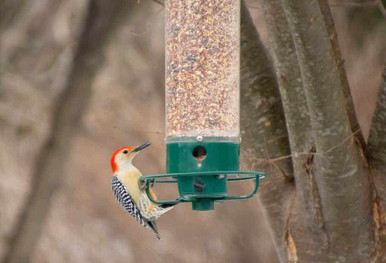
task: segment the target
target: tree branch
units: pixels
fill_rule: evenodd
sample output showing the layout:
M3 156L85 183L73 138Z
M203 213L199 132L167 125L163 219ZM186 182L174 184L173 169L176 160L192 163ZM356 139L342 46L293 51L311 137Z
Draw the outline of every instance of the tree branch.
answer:
M165 5L163 0L153 0L153 1L162 6L166 6Z
M382 0L374 0L372 1L367 1L353 2L349 2L331 3L328 5L335 7L335 6L340 7L340 6L345 7L377 7L378 9L381 13L384 18L386 18L386 10L382 2Z
M27 2L26 0L2 0L0 3L0 15L1 19L0 26L0 32L4 31L4 29L9 27L18 17L21 10L22 11L23 10L23 6L25 6Z
M371 176L373 180L374 188L376 188L376 198L374 204L375 210L374 217L377 229L377 252L376 256L379 258L379 262L385 262L386 258L384 251L386 251L386 194L386 179L385 175L386 167L386 138L385 134L386 128L386 60L385 58L383 67L382 80L379 89L376 108L372 121L366 154L368 159Z
M323 227L323 221L320 203L320 198L318 190L312 170L308 169L312 162L313 155L314 144L311 131L312 131L308 107L305 94L303 87L302 78L294 45L289 26L279 0L263 0L264 15L266 23L268 34L273 51L273 59L280 91L283 106L285 114L295 175L296 188L297 190L296 200L291 210L292 216L288 219L287 226L287 238L286 236L288 259L295 257L290 253L295 250L288 247L296 248L298 246L302 249L313 248L319 245L320 249L315 251L315 255L319 253L318 259L324 252L322 244L327 243L327 237ZM307 231L307 229L314 229L314 231ZM301 232L301 239L299 236Z
M355 133L355 135L362 148L365 149L366 143L356 116L354 105L344 65L344 61L340 50L338 40L338 36L336 32L334 23L329 5L327 0L319 0L319 4L324 20L327 31L334 54L335 62L339 74L340 82L344 96L345 100L345 105L351 128L352 133Z
M13 59L21 47L20 46L21 43L26 43L29 36L37 35L41 31L43 27L47 26L47 21L50 21L50 17L53 17L60 6L60 1L54 0L39 0L35 1L29 1L23 2L18 11L8 22L4 20L5 24L0 23L0 35L1 43L0 47L1 63L6 64Z
M241 121L243 143L243 147L248 150L245 155L247 164L250 166L258 165L259 169L266 169L268 177L262 181L258 196L263 204L263 208L271 226L274 240L279 256L283 262L287 260L286 252L286 248L284 240L286 229L285 224L287 213L286 208L294 189L291 159L284 159L276 163L264 162L259 163L255 160L260 159L268 159L290 154L288 139L282 107L279 92L272 67L265 50L258 35L245 3L242 0L241 17Z
M264 15L267 27L269 38L272 48L272 55L284 111L285 112L286 122L291 148L291 154L294 161L294 165L295 171L303 170L304 163L299 159L295 157L300 153L307 152L312 146L312 139L310 129L310 123L307 103L302 86L302 82L301 78L300 69L297 65L298 64L295 49L284 13L278 0L263 0Z
M61 96L59 96L54 113L50 134L48 139L41 149L33 173L33 183L30 195L22 213L15 232L10 241L9 249L4 262L11 263L28 262L32 254L43 226L50 202L55 191L60 185L71 148L73 138L80 123L82 114L85 110L90 99L92 82L99 68L103 64L104 58L101 54L109 36L117 24L117 20L129 10L125 0L108 1L100 0L89 1L87 17L83 31L71 66L71 70Z
M382 77L382 81L380 85L378 95L376 109L372 121L368 143L367 155L370 161L376 163L377 167L382 169L386 169L386 114L386 59L385 59L383 72Z
M385 19L386 17L386 10L384 5L383 4L382 0L377 0L376 3L377 1L377 6L379 10L382 14Z
M316 148L316 153L309 163L309 169L315 177L315 183L320 195L323 224L328 238L327 249L329 253L324 256L326 260L335 260L342 257L347 261L368 261L374 245L374 231L372 227L371 196L369 182L364 172L357 148L352 140L345 141L352 133L344 103L341 82L326 26L317 0L311 0L303 2L295 0L281 0L288 21L291 29L300 65L304 88L311 119L312 133ZM314 249L300 250L299 261L312 262ZM337 144L341 145L331 150ZM361 247L359 254L357 247ZM317 154L327 152L327 154Z

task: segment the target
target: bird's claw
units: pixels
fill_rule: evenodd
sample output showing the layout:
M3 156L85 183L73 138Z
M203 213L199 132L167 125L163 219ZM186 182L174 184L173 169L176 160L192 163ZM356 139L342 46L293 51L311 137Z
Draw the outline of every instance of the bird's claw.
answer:
M146 181L139 181L138 184L141 191L142 189L142 191L146 189L147 185L146 186Z

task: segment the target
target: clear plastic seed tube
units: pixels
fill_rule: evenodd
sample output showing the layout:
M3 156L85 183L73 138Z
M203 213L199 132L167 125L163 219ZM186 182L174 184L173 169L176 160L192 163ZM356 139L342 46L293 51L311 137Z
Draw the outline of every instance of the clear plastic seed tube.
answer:
M215 137L228 138L232 141L239 139L239 83L240 23L240 0L166 0L166 73L166 130L167 142L183 137Z

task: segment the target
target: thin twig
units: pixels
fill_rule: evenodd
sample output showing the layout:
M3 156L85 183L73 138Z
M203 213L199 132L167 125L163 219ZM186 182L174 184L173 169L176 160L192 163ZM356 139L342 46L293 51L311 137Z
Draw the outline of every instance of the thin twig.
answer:
M346 6L359 7L376 6L378 4L378 0L375 0L371 2L348 2L332 3L328 4L331 6Z
M152 0L155 2L163 6L165 6L164 3L160 0Z
M261 9L261 7L259 6L253 6L247 5L248 8L255 9Z
M286 159L303 155L323 155L332 151L338 147L342 145L347 141L354 137L360 130L358 130L353 133L347 138L340 143L331 148L326 151L322 152L317 152L313 153L307 152L302 152L296 153L289 155L282 156L275 158L264 159L258 158L254 158L254 160L264 162L270 162L268 163L280 161Z
M293 181L294 178L290 175L283 169L277 164L274 162L269 162L269 164L273 166L289 181ZM266 143L264 143L264 147L265 151L267 157L270 158L270 156Z

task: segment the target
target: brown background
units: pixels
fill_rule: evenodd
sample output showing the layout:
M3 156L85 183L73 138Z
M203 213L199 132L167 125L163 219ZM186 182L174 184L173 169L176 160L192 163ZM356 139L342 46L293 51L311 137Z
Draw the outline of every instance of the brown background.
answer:
M278 262L257 198L239 202L230 202L215 206L216 210L209 212L192 212L190 205L180 205L159 219L158 225L163 239L159 242L152 233L141 227L117 205L111 192L110 154L118 147L152 141L152 145L136 158L135 164L145 175L162 173L165 167L164 124L164 62L163 7L149 0L141 0L130 12L106 48L106 61L93 84L93 93L91 103L85 115L66 169L62 186L51 201L51 210L33 258L34 262L251 262ZM18 16L11 25L1 31L0 146L0 257L6 251L8 238L27 197L31 181L31 173L37 152L47 136L53 105L66 76L66 69L72 53L87 1L71 0L36 0L23 2L19 0L13 2L7 11L18 10ZM354 7L331 4L359 121L367 137L381 73L382 56L385 40L385 23L379 22L373 7ZM259 32L266 41L264 22L259 1L247 1ZM165 197L171 197L176 190L169 188L157 188L156 192ZM245 185L232 189L237 192L250 190L252 185Z

